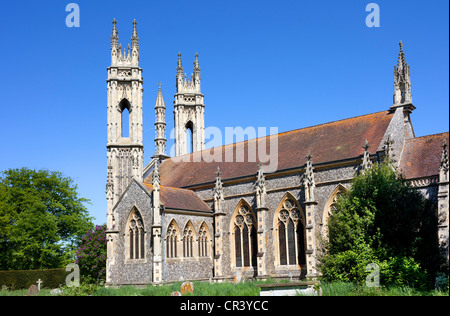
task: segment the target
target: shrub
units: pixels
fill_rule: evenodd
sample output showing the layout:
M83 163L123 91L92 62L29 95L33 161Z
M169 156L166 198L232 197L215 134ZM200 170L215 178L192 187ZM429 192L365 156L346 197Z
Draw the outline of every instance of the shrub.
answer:
M106 225L101 226L97 226L83 237L80 245L76 253L76 259L75 263L79 265L81 278L84 282L91 283L101 283L105 281L106 277L106 260L107 256L106 241Z
M16 271L0 271L0 289L4 286L11 290L15 290L28 289L32 285L37 285L36 282L41 278L42 284L42 288L47 288L49 289L58 288L60 285L65 284L65 280L69 272L66 272L65 269L51 269L47 270L38 270Z
M446 292L448 293L449 289L449 279L448 274L444 273L439 273L436 279L435 286L436 290Z
M383 163L375 166L355 178L349 191L339 197L335 204L335 208L328 221L329 239L325 243L323 254L320 260L320 268L325 280L329 282L351 282L363 285L368 274L365 270L366 265L370 263L378 264L380 271L380 282L384 285L390 285L419 287L430 286L439 264L439 257L437 235L436 205L432 202L427 200L387 163Z

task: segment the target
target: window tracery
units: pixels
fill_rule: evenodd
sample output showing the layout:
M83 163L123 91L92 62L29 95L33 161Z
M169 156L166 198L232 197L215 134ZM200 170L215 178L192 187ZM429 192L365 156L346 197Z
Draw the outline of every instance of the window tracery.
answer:
M128 228L129 242L128 246L129 254L129 259L145 259L145 234L143 222L142 218L140 214L137 210L134 210L129 222Z
M255 226L256 224L256 219L254 214L248 205L241 203L236 212L234 218L234 226L232 231L234 238L234 251L235 267L245 267L256 266L257 262L257 234Z
M299 205L293 197L285 197L277 216L276 221L277 219L278 243L278 255L279 265L301 265L306 263L305 246L305 232L304 217Z

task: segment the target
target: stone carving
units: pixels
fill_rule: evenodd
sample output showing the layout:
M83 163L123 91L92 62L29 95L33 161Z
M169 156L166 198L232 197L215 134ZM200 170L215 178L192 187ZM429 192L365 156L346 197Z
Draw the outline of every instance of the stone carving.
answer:
M361 168L363 172L366 170L370 169L372 167L372 163L370 159L370 155L369 150L370 147L366 138L365 144L362 148L364 149L363 160L362 165L361 163Z
M305 193L305 197L306 201L314 201L314 191L315 185L314 174L313 170L314 170L311 160L312 156L313 155L309 154L306 156L307 160L306 171L303 179L304 183Z

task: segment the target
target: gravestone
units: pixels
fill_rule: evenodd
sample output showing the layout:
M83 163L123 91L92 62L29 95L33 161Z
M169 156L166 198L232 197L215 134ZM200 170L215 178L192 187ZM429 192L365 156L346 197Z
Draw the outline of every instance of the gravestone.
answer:
M41 284L43 283L40 278L36 283L38 284L38 289L40 292L41 288Z
M177 292L173 292L169 295L172 296L182 296L182 294L180 292L176 291Z
M181 294L186 295L184 294L191 293L193 294L194 290L194 286L192 282L184 282L181 286Z
M31 285L29 288L27 293L26 296L34 296L39 294L39 289L35 285Z
M50 295L62 295L63 293L63 291L61 289L57 288L55 289L54 289L50 291Z
M238 270L239 271L236 271L234 278L234 283L236 283L234 284L241 283L242 279L243 278L242 271Z

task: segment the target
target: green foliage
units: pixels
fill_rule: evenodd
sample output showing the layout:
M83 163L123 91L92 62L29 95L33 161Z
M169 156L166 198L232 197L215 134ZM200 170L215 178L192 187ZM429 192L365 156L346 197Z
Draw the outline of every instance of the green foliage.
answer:
M28 289L32 284L37 286L36 282L41 278L42 284L42 288L47 288L49 289L58 288L60 285L65 284L65 280L69 272L66 272L65 269L51 269L47 270L38 270L16 271L0 271L0 288L5 287L11 290L15 290Z
M98 291L99 291L100 287L98 284L92 284L84 282L82 282L79 287L69 287L65 286L61 287L61 291L60 296L91 296Z
M322 295L325 296L448 296L450 293L443 291L432 290L426 291L420 290L412 287L406 286L383 286L379 288L371 288L366 286L353 283L341 282L335 282L331 283L322 283Z
M62 267L72 260L75 245L79 242L81 236L93 226L84 203L90 202L78 196L77 187L70 178L65 177L59 172L52 172L45 170L37 171L24 168L20 169L11 169L0 173L0 270L20 270L54 268Z
M338 198L335 209L328 222L329 238L325 245L320 268L326 281L352 282L363 285L368 274L365 270L366 264L375 263L380 267L381 284L388 284L416 286L426 285L430 286L439 265L439 253L437 237L437 229L436 206L432 201L426 199L392 168L389 162L375 166L355 178L349 191Z
M80 269L80 273L85 283L92 283L96 284L104 282L106 279L106 266L107 252L106 229L106 225L101 226L96 226L96 228L90 231L83 237L80 245L76 253L76 259L75 263L79 265Z
M444 291L448 293L449 291L449 278L448 273L441 273L443 272L439 273L436 279L436 283L435 286L437 290Z

